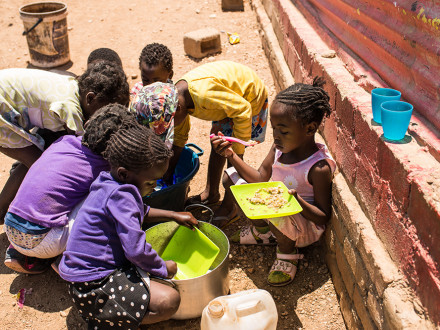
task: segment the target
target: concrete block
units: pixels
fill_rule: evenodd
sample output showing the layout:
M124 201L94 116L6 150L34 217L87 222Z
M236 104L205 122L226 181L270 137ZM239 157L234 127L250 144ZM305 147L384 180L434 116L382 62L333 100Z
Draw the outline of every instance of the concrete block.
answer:
M391 283L400 279L401 277L395 265L384 248L383 245L376 235L372 227L366 227L361 232L360 239L357 245L357 248L360 253L360 255L372 281L375 285L379 296L382 297L384 291Z
M221 52L221 42L220 35L219 31L213 28L206 28L186 33L183 40L185 53L195 58L202 58L208 55L216 53Z
M326 228L328 229L324 232L324 242L326 250L330 253L334 254L335 252L335 235L334 231L330 228Z
M417 313L414 309L414 304L413 302L416 298L408 293L401 285L395 285L387 288L384 292L383 306L384 312L384 328L387 329L425 329L423 330L435 329L434 325L430 322L426 320L424 316Z
M336 211L333 211L332 216L330 220L330 225L328 229L332 229L334 231L335 235L335 241L339 242L339 244L342 244L344 239L347 234L347 231L343 224L339 219L335 212Z
M222 10L225 11L244 11L244 1L242 0L222 0Z
M371 291L369 291L367 297L367 306L369 313L378 329L383 329L384 316L383 315L383 310L382 306L383 304L381 299L377 297L377 294Z

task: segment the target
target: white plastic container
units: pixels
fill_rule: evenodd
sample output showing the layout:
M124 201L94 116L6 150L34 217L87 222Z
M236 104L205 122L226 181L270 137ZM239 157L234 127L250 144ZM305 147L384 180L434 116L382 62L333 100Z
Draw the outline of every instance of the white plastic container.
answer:
M221 296L214 299L204 308L201 321L201 330L251 330L276 330L278 318L278 315L275 303L272 297L267 291L259 289L253 289L226 296Z

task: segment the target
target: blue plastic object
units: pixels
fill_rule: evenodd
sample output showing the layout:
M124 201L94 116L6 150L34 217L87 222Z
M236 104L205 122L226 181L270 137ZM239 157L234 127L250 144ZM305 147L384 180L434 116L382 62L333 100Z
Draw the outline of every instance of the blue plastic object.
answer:
M143 198L145 204L153 208L157 208L175 211L183 211L191 178L192 179L199 169L200 165L199 157L203 155L204 151L197 145L189 143L183 149L174 173L174 184L170 186L162 187L162 189L155 191L150 195ZM198 153L191 149L192 148L196 149Z
M403 139L408 128L413 110L413 106L409 103L401 101L389 101L381 103L381 113L383 130L385 138L391 140L399 140Z
M377 123L381 124L382 123L381 114L381 105L383 102L396 100L396 101L400 100L401 94L401 92L397 90L386 88L377 88L372 90L371 94L372 98L372 104L373 120Z

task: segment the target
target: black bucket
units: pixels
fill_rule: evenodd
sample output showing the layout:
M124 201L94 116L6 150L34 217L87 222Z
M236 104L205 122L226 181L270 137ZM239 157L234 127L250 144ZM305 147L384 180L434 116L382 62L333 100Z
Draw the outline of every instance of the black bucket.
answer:
M175 211L183 211L188 193L190 180L193 178L199 169L200 165L199 157L205 152L198 146L190 143L184 147L175 170L175 174L176 178L179 178L175 184L154 192L150 195L143 198L145 204L153 208ZM196 149L198 153L191 149L192 148Z

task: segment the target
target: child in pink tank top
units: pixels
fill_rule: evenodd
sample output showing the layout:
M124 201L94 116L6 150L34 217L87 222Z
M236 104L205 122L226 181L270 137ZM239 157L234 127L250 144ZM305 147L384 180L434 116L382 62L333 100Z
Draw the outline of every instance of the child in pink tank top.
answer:
M273 130L274 144L258 170L248 165L232 150L230 142L223 140L221 133L211 139L215 151L226 158L234 167L226 170L230 180L224 184L226 189L223 205L234 211L235 206L229 187L234 184L274 181L282 181L289 189L289 193L295 196L303 209L300 214L263 220L252 220L253 225L243 228L231 237L231 241L243 244L269 244L277 242L277 256L268 276L268 283L274 286L282 286L291 283L295 276L299 259L304 257L298 253L298 248L309 245L319 240L331 215L331 192L332 180L336 165L324 144L315 143L315 134L324 116L329 116L331 109L328 95L323 89L324 79L316 77L312 85L304 84L295 84L282 91L276 96L270 111L270 118Z

